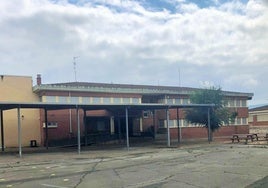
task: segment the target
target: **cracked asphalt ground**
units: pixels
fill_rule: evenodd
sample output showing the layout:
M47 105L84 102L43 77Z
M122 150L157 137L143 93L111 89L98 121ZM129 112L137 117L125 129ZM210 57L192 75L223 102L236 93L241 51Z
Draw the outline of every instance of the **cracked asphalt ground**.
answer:
M268 187L268 146L252 146L236 144L206 144L181 147L165 148L147 147L133 147L128 151L122 148L104 149L95 149L85 148L79 156L74 150L70 151L53 152L47 153L39 152L25 153L21 159L15 154L5 154L0 156L0 187L10 187L29 188L33 187L71 188L132 188L142 187L146 188L175 187L192 188L197 187L201 188L214 187L246 187L250 188L255 187Z

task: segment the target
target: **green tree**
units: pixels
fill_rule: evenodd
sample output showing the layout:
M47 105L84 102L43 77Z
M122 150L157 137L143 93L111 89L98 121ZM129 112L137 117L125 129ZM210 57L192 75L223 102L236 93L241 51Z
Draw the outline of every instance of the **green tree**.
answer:
M213 87L210 88L200 89L194 92L190 95L190 100L192 104L214 104L215 106L210 109L209 110L210 118L208 118L208 108L203 107L197 108L187 109L186 112L186 118L190 123L195 124L202 125L208 128L209 122L210 120L210 130L208 130L208 134L209 141L212 141L212 136L214 131L218 129L224 124L228 124L233 121L237 114L236 112L232 112L225 107L226 102L224 99L223 93L220 87L219 88Z

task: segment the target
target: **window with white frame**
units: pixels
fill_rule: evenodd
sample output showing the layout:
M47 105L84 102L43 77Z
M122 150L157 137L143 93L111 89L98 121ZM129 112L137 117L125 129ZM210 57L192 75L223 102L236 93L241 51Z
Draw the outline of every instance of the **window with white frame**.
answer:
M113 98L113 103L116 104L120 104L121 102L121 98Z
M166 99L166 104L173 104L173 99Z
M185 119L182 119L182 123L183 121L182 125L184 125L181 127L188 127L189 126L189 122Z
M232 99L231 99L227 101L227 105L225 106L232 107L247 107L247 100L242 99L244 100L234 99L236 100Z
M237 125L241 125L242 121L241 123L241 118L236 118L236 123Z
M46 101L47 102L56 102L56 97L54 96L47 96L45 97Z
M101 102L101 98L99 97L92 97L92 103L95 104L100 104Z
M247 118L242 118L242 123L243 125L247 125L248 123L248 122Z
M135 104L139 104L140 103L139 100L140 102L139 98L132 98L132 103Z
M241 103L241 107L247 107L247 100L242 100Z
M57 128L58 127L58 123L56 122L47 122L47 127L50 128ZM43 124L43 128L46 128L46 125L44 121Z
M235 107L235 101L233 100L229 100L228 104L230 104L227 106L231 107Z
M111 98L107 97L103 97L103 104L110 104L111 102Z
M78 104L79 102L79 97L70 97L70 103L74 104Z
M181 100L179 99L175 99L175 104L181 104Z
M175 121L177 120L169 120L169 127L172 128L177 127L176 122Z
M63 96L59 96L58 99L59 104L60 103L64 103L68 102L67 97Z
M235 118L234 124L237 125L247 125L248 123L248 119L246 118Z
M236 105L234 106L238 107L242 106L240 104L241 101L240 100L236 100Z
M130 103L130 98L123 98L123 103Z
M182 99L182 104L189 104L190 103L190 99Z

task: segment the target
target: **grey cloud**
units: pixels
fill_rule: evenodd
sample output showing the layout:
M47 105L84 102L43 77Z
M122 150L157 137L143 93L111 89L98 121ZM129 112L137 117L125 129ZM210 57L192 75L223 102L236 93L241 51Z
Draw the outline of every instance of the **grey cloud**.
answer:
M192 9L191 13L171 13L167 11L157 12L148 11L135 1L130 1L123 5L124 11L117 11L101 4L94 6L90 3L77 6L65 4L55 4L47 2L44 6L40 7L34 4L28 5L35 10L27 12L27 7L18 14L5 16L6 12L0 19L0 41L0 54L5 67L1 65L3 73L14 74L27 74L34 75L38 73L43 74L44 82L61 82L74 80L72 60L73 56L80 56L77 60L77 77L79 81L105 82L141 84L179 85L179 77L178 68L181 72L181 85L193 87L201 87L200 83L206 82L222 85L223 89L256 92L258 97L264 97L259 93L267 93L267 89L261 85L268 81L266 77L267 56L268 28L266 8L254 1L246 8L242 7L244 13L237 12L237 5L228 4L233 7L226 11L219 7L206 9ZM113 6L120 7L119 1L114 1ZM253 10L258 12L257 16L250 16ZM15 70L11 68L15 66L19 68Z

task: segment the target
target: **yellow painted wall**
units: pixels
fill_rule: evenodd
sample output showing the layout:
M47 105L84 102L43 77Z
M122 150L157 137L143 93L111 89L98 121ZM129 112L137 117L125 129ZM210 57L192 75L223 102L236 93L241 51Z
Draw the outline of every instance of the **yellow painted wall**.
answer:
M253 122L253 116L257 116L257 121L260 122L266 122L264 121L268 122L268 110L263 110L261 111L257 111L249 112L249 122Z
M0 102L39 102L39 97L33 93L32 88L32 78L27 76L5 76L7 75L1 76L0 74ZM41 139L40 120L39 121L40 114L40 109L21 109L21 128L22 132L21 136L22 140L22 146L30 146L30 140L37 140L37 143L40 144ZM4 129L4 135L5 147L18 147L18 124L17 109L13 109L11 110L7 110L3 111Z

